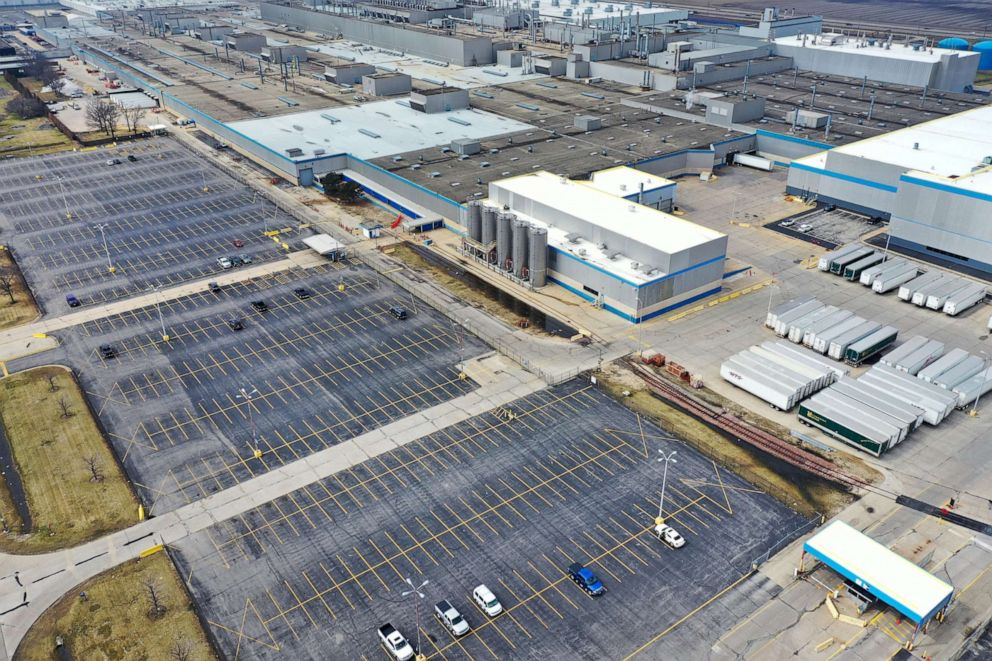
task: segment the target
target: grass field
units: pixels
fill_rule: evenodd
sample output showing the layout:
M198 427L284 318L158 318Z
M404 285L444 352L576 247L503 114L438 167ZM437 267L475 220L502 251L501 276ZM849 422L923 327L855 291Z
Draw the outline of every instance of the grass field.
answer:
M67 137L52 125L46 117L23 120L6 112L7 103L15 98L18 93L5 81L0 78L0 157L35 155L57 152L72 148L73 144Z
M29 291L21 274L8 251L0 249L0 271L10 271L13 276L13 295L15 300L12 304L9 297L4 293L0 292L0 329L8 328L33 321L38 317L39 312L35 302Z
M13 374L0 381L0 415L26 495L28 508L33 520L33 530L28 534L18 535L11 533L0 535L0 550L22 553L35 553L70 547L123 527L136 521L138 503L95 422L71 373L62 367L48 366ZM17 514L11 508L8 493L0 501L5 521L17 521ZM62 402L72 414L68 417L63 417ZM57 391L50 391L49 376L53 378ZM89 465L91 460L96 470L96 480ZM20 525L10 525L11 531L20 531ZM5 482L0 488L7 491Z
M48 661L57 658L54 651L56 637L61 636L73 659L153 660L184 659L188 661L217 659L204 633L189 598L167 553L159 552L149 557L129 562L93 578L66 595L39 618L24 638L15 657L19 661ZM159 617L150 618L151 604L146 584L153 581L164 612ZM179 640L187 641L179 644L188 649L188 657L174 653ZM86 592L86 600L80 598L80 592Z

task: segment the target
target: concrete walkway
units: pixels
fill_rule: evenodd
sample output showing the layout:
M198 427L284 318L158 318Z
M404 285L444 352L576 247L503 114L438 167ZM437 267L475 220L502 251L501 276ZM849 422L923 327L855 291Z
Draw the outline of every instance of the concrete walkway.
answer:
M481 385L478 390L394 422L249 480L173 511L73 549L31 556L0 555L0 661L8 661L29 628L46 609L85 580L131 559L159 544L169 545L227 519L238 515L379 455L540 390L544 383L497 353L470 362L463 367L466 374Z
M295 267L306 268L326 263L325 259L309 250L289 254L285 259L227 271L210 277L184 283L174 287L160 290L160 294L151 293L123 299L105 304L82 308L78 311L16 327L0 332L0 361L4 362L56 347L57 343L54 338L40 336L90 321L153 305L159 300L169 301L207 290L207 282L216 282L222 286L260 276L288 270Z

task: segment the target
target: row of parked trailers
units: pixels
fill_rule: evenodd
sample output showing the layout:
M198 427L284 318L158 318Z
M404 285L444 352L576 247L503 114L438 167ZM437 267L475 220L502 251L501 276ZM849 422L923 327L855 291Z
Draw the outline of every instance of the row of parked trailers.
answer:
M856 280L880 294L898 289L899 298L919 306L941 311L952 317L985 300L987 293L986 286L967 279L938 271L930 271L921 275L917 264L900 257L888 259L886 254L855 244L850 244L822 256L818 264L819 270L843 276L849 280Z
M858 365L881 352L895 342L898 336L898 329L865 319L849 311L825 304L814 298L805 297L786 302L769 311L765 324L774 330L776 334L798 344L802 344L817 352L853 365Z
M938 386L954 393L958 399L957 408L965 408L974 404L978 398L992 390L992 370L986 360L957 348L946 352L943 343L920 336L915 336L881 358L880 363Z
M931 425L938 425L953 411L958 402L958 397L955 393L883 364L877 364L858 379L844 379L800 404L798 416L803 423L819 428L829 435L866 452L878 456L905 440L911 432L925 422Z
M753 346L730 357L721 364L720 374L725 380L767 402L775 409L790 410L800 402L833 383L848 373L848 369L826 360L820 356L800 347L784 342L765 341L761 346Z

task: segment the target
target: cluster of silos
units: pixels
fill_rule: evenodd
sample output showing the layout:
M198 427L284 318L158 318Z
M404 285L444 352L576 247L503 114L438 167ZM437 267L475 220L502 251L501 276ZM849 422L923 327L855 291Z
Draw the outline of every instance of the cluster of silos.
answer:
M495 254L489 253L479 256L485 259L494 261L498 268L522 280L530 280L533 287L542 287L546 285L547 273L547 229L533 226L528 222L519 218L513 213L486 206L479 202L472 202L467 206L466 217L467 238L486 247L495 242Z

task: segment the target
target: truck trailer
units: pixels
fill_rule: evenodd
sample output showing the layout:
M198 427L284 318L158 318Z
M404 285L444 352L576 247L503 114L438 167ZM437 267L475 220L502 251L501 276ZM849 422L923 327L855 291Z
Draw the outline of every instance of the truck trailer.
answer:
M808 329L804 331L801 343L807 347L812 347L818 334L829 329L854 316L852 311L840 309L838 311L829 316L817 321Z
M865 321L864 323L842 334L831 341L828 347L827 352L828 357L838 360L843 360L848 346L873 333L881 327L880 323L872 321Z
M858 261L874 252L871 248L859 247L859 248L832 261L830 265L830 273L838 275L842 275L848 266Z
M886 353L881 357L879 362L894 367L898 365L900 361L921 348L929 341L926 337L920 335L916 335Z
M774 328L778 316L784 314L809 301L814 300L813 296L802 296L784 302L779 304L773 308L767 313L765 325L769 328Z
M843 276L846 280L855 281L859 279L861 274L864 270L872 267L882 262L884 258L883 254L876 251L873 251L864 257L846 266L843 271Z
M900 287L916 278L919 272L918 266L914 263L907 263L897 268L879 275L873 282L871 286L873 291L878 294L886 293Z
M902 258L895 258L886 260L878 264L862 271L858 279L861 285L871 287L875 279L879 276L889 271L901 268L909 262Z
M821 256L818 262L818 267L820 271L829 272L833 261L862 248L859 244L854 243L842 247Z
M885 326L849 345L846 349L843 358L847 363L855 366L859 365L883 351L894 343L898 336L898 329L891 326Z
M819 353L824 354L828 351L831 342L848 331L866 322L864 318L857 316L852 316L835 326L818 333L811 348Z
M888 449L891 437L856 418L847 415L837 410L824 401L815 397L800 403L798 415L801 422L819 428L830 436L861 450L878 457Z
M839 310L837 307L828 305L818 310L791 324L787 337L791 341L797 343L801 342L804 334L807 330L816 324L819 320L827 318L835 313Z
M955 348L917 373L916 377L928 383L932 383L934 379L938 377L945 372L953 368L965 360L970 354L964 350L959 348Z
M900 286L897 295L900 299L908 302L911 301L914 294L921 289L930 285L943 278L943 274L938 271L930 271L910 280L904 284Z
M810 313L825 307L823 303L818 300L813 299L777 317L774 326L775 333L781 337L787 336L790 324L794 321L797 320Z
M954 316L986 299L987 294L987 290L985 286L977 283L974 283L962 291L957 292L948 298L943 305L942 311L950 316Z
M957 286L951 288L948 292L933 293L927 297L926 307L935 310L943 310L945 303L952 298L964 294L973 288L973 283L958 278Z
M944 295L952 292L960 287L960 279L950 276L945 275L941 279L930 285L921 289L914 294L911 301L915 305L925 308L930 296L939 295Z
M926 344L901 360L893 367L896 369L914 376L918 374L920 370L928 366L943 356L945 349L945 345L937 340L928 340Z

